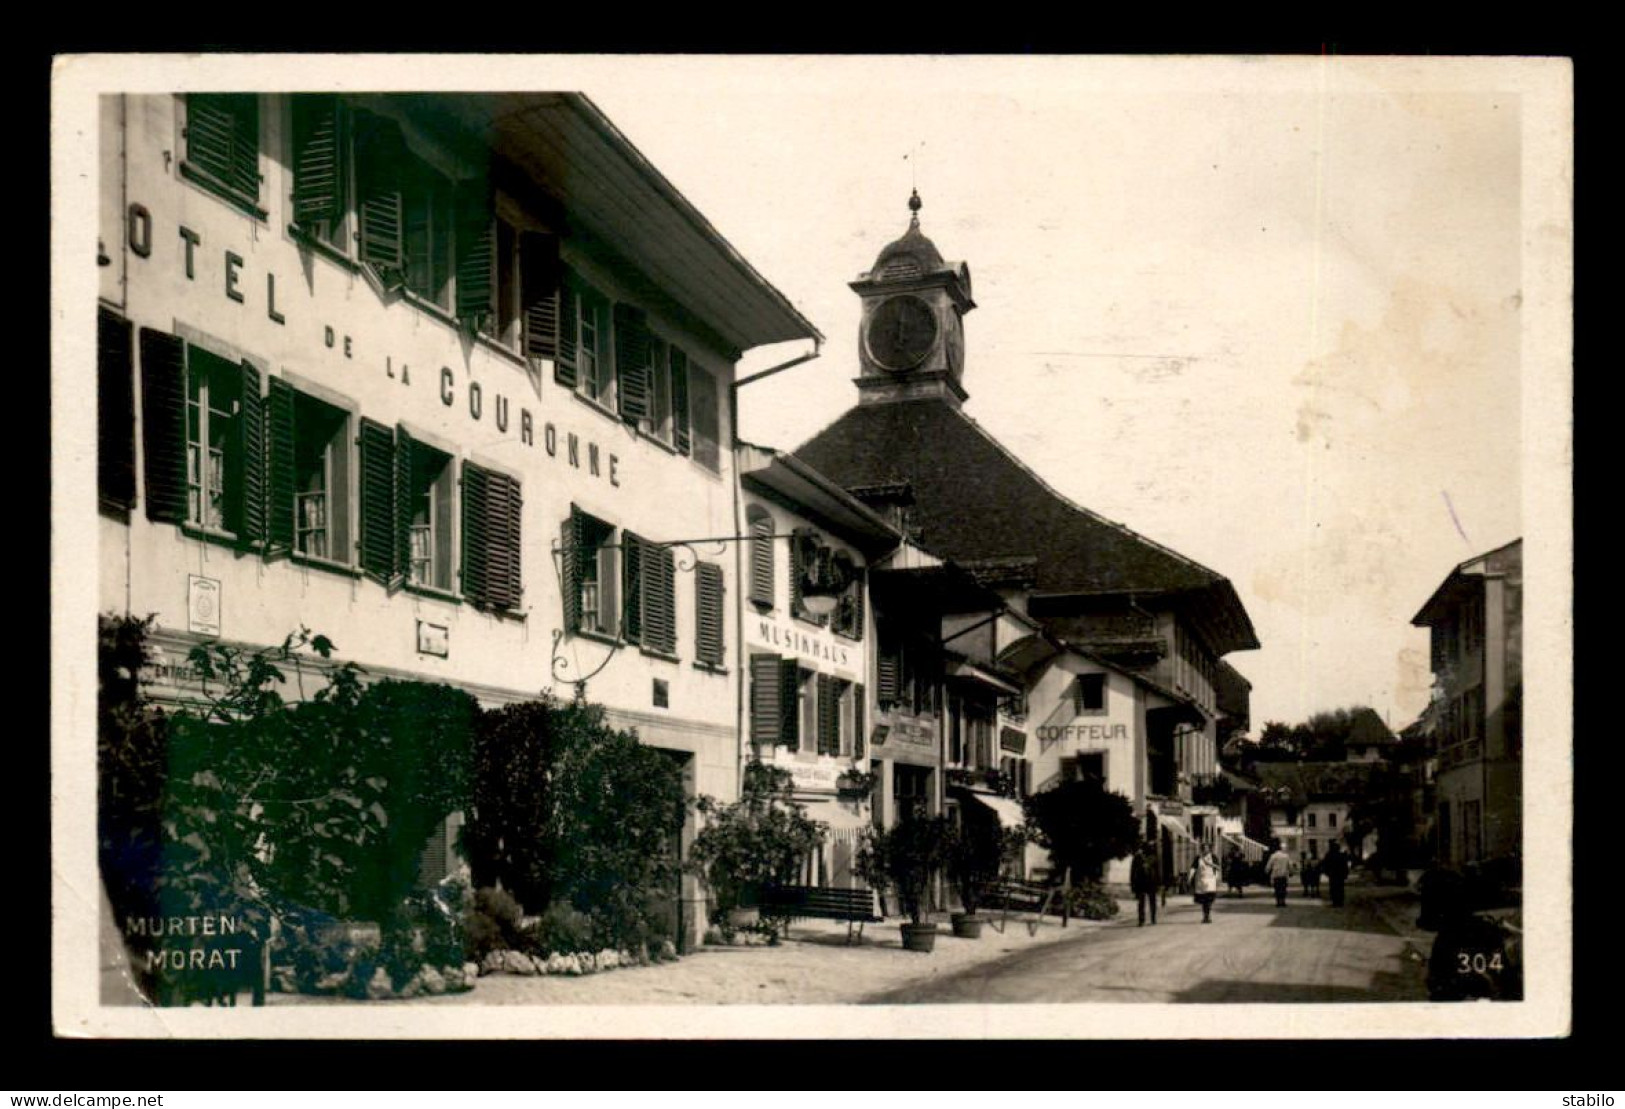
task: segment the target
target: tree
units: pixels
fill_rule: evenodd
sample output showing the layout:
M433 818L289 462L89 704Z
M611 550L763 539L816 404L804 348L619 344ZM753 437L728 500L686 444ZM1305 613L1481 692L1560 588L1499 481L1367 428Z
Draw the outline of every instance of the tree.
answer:
M928 904L932 879L945 863L952 831L945 816L916 816L904 819L889 830L867 828L856 857L855 872L877 889L895 889L903 911L914 925L922 924Z
M1107 791L1098 779L1068 781L1027 798L1024 804L1029 821L1037 828L1038 842L1049 850L1053 869L1059 874L1070 868L1074 878L1101 879L1106 861L1129 856L1139 838L1140 828L1131 803L1121 794Z
M977 819L963 815L959 825L952 830L947 852L948 874L958 893L964 913L973 916L977 911L983 889L990 882L998 878L1006 851L1012 838L1024 840L1024 833L1013 830L1007 833L995 819L988 817Z

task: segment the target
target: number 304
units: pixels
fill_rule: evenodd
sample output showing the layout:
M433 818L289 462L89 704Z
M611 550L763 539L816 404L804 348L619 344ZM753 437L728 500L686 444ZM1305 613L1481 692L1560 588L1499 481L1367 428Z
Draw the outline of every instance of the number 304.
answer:
M1496 952L1488 956L1481 952L1472 953L1458 952L1457 959L1457 974L1476 973L1482 974L1491 971L1500 972L1503 968L1503 961L1501 952Z

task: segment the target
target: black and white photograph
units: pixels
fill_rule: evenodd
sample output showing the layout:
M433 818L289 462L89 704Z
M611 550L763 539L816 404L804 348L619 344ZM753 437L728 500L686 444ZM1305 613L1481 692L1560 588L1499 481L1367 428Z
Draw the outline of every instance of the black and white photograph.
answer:
M1523 1037L1565 1035L1571 1018L1573 80L1565 58L1278 56L128 55L59 56L52 79L53 1027L62 1037L936 1038Z

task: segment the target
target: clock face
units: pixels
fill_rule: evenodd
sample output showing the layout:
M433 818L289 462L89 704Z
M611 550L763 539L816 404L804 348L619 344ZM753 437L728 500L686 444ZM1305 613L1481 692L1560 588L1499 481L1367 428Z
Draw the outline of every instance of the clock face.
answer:
M937 320L930 306L918 297L903 295L893 297L880 304L871 315L867 331L866 342L871 358L883 368L896 372L912 369L922 361L933 347L937 332Z

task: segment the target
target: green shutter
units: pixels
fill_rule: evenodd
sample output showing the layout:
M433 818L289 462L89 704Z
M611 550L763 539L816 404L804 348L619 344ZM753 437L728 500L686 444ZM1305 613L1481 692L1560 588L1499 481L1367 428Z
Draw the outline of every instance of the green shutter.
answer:
M653 650L674 654L676 649L675 620L675 588L674 555L670 548L645 543L640 553L642 565L643 644Z
M852 609L848 632L855 640L862 640L865 629L866 587L866 570L858 569L851 589Z
M376 268L386 284L399 284L404 278L405 257L404 208L401 183L410 159L397 125L367 113L357 113L355 120L358 202L360 218L360 260Z
M800 719L799 702L799 686L800 676L798 664L794 658L780 659L780 730L783 737L782 741L789 750L799 750L801 738L799 732ZM812 742L816 737L804 737Z
M258 94L194 94L187 95L186 159L193 169L200 170L236 194L257 201L259 194L258 146L259 142Z
M691 431L689 407L688 362L686 353L680 348L673 346L670 352L670 373L674 439L675 448L684 455L691 452Z
M753 604L769 609L773 606L775 559L774 525L771 515L764 509L755 506L749 511L750 549L750 599Z
M174 335L142 327L140 334L142 409L142 440L145 468L146 511L150 520L183 524L187 518L187 448L186 427L187 385L184 341Z
M363 417L360 426L358 444L360 460L359 490L360 494L360 566L364 573L387 586L393 586L398 564L397 551L396 484L397 470L395 438L390 428Z
M508 474L490 473L489 509L489 574L492 607L517 610L522 600L521 548L522 501L520 483Z
M264 403L265 501L266 506L265 533L267 554L292 550L295 536L295 454L294 447L295 425L295 390L282 378L273 376L269 379L268 394Z
M645 314L639 309L627 304L617 303L613 310L615 338L616 366L619 384L619 412L623 419L634 421L650 417L651 391L651 375L649 362L651 351L651 337L647 329Z
M725 588L722 570L717 564L701 562L696 566L696 659L714 666L721 666L724 661L724 608Z
M457 190L456 251L456 316L476 328L496 315L497 269L497 234L493 203L488 186L482 181L462 184Z
M524 327L524 350L528 357L558 361L560 345L560 280L558 236L528 231L522 234L520 241L521 271L521 293Z
M560 539L560 558L559 573L563 595L564 622L565 632L573 634L581 629L581 561L585 555L584 516L572 505L569 516L563 521Z
M390 536L391 550L389 572L391 586L411 580L411 528L418 475L420 449L411 435L404 427L397 425L395 432L394 471L394 487ZM438 549L433 556L437 562L441 559Z
M622 566L623 592L621 616L621 634L629 643L642 643L645 629L644 614L645 574L644 565L644 545L641 538L630 532L622 531Z
M769 654L752 654L750 658L750 739L753 745L770 747L781 743L783 695L781 689L783 670L781 657Z
M586 306L579 293L568 278L561 278L558 290L558 306L559 321L555 367L555 381L568 389L575 389L578 381L577 362L577 327L579 314Z
M878 645L877 662L877 696L882 708L898 703L901 689L901 659L896 644L883 639Z
M805 529L795 529L789 542L790 552L789 588L790 594L790 611L792 615L804 615L802 605L802 586L807 567L807 547L811 545L811 534Z
M490 593L488 549L490 542L488 531L489 482L485 470L465 460L462 465L462 596L478 605L488 604Z
M265 427L260 387L261 373L245 359L240 365L240 413L237 421L238 455L240 460L237 505L234 529L242 543L262 543L266 540L268 503L266 481Z
M859 682L852 687L853 704L854 738L853 754L857 758L865 758L867 737L865 727L866 705L865 699L866 695L865 686Z
M294 154L295 176L293 195L294 221L308 229L317 224L335 225L340 219L344 209L342 168L343 150L340 128L340 105L337 97L332 95L294 95L292 101L296 149Z
M839 755L839 718L835 678L826 674L818 674L816 678L817 713L817 754Z
M134 505L136 491L134 437L133 329L130 322L103 307L98 310L98 493L101 507L122 512Z

